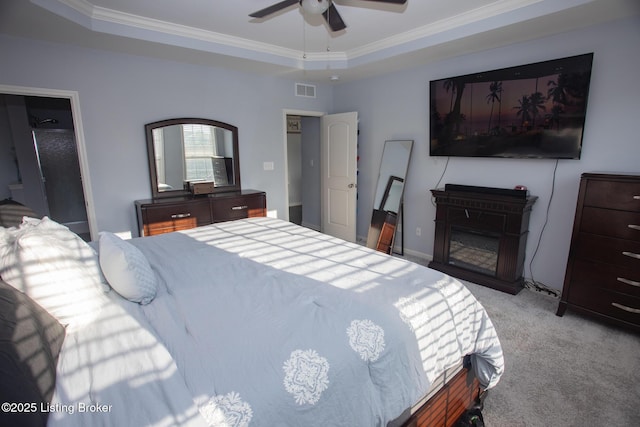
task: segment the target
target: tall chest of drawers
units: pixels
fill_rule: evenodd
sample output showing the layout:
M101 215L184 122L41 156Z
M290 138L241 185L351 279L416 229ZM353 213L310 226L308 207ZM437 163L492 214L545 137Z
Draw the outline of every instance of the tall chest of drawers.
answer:
M557 314L562 316L567 308L640 331L640 175L624 174L584 173L581 178L570 251L562 295Z

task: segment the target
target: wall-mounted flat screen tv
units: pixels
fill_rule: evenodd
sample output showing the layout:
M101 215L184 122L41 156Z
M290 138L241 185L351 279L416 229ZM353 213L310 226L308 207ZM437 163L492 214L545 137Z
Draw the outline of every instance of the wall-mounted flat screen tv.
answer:
M496 70L430 81L430 156L580 159L583 133L593 57L593 53Z

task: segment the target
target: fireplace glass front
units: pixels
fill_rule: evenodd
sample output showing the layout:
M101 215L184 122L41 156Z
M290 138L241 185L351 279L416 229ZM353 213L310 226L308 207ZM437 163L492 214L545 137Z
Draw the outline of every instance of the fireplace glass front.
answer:
M497 262L500 238L492 234L456 228L452 228L450 234L449 257L449 264L462 268L484 274L495 276L497 271Z

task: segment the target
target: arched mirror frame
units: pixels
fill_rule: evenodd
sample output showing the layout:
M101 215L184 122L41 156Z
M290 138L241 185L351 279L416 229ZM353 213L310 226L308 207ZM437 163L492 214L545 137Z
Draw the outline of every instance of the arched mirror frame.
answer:
M153 130L160 128L170 126L186 124L197 124L213 126L228 130L232 132L233 159L233 184L213 188L213 193L217 193L235 191L240 191L241 187L240 180L239 155L238 144L238 131L237 127L226 123L208 119L196 118L174 118L150 123L145 125L145 129L147 144L147 149L152 195L153 198L161 198L181 196L192 194L188 190L184 189L159 191L158 184L158 178L155 159L155 150L153 138Z

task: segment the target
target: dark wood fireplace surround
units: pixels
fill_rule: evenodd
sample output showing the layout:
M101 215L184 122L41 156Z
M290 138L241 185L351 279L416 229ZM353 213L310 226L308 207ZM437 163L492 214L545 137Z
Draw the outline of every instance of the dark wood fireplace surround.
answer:
M435 234L433 260L428 266L455 277L516 295L522 289L524 282L523 275L524 269L525 251L530 213L538 196L528 196L521 190L494 189L483 187L452 186L464 188L449 190L448 188L431 190L436 202ZM480 271L455 262L451 254L452 237L454 233L467 233L497 241L497 249L493 271Z

